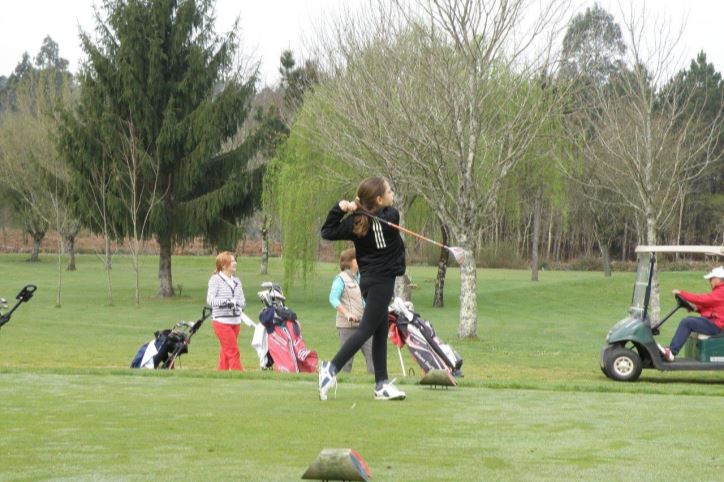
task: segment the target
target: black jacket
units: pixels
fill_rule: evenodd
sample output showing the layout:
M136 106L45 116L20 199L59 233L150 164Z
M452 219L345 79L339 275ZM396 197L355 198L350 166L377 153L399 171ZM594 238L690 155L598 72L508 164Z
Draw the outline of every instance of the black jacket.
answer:
M370 228L366 236L359 238L353 233L354 221L355 217L364 214L355 214L345 217L345 213L339 208L339 203L335 203L321 229L321 234L324 239L331 240L352 240L356 250L356 256L361 276L376 277L393 277L403 275L405 271L405 246L398 230L376 220L370 217ZM374 215L395 224L399 224L400 214L394 207L384 207Z

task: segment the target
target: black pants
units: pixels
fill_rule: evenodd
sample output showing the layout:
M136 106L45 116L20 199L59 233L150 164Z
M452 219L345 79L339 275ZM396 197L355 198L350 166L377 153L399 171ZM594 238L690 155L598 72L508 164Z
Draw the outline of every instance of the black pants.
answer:
M360 283L360 288L362 296L365 301L365 309L359 326L356 331L342 346L331 362L337 371L347 363L363 345L368 338L372 337L372 356L374 364L376 383L388 380L387 365L388 312L388 307L394 293L394 286L395 278L362 276Z

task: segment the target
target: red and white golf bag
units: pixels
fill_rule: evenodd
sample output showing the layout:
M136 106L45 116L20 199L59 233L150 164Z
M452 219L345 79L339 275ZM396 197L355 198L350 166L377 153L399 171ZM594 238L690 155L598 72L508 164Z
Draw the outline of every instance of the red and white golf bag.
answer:
M285 298L279 285L267 282L261 285L266 289L257 293L264 305L259 317L260 322L255 328L252 344L260 358L260 367L265 368L272 368L277 371L296 373L317 371L318 357L316 352L306 348L301 333L301 327L297 319L297 314L284 305Z
M414 312L411 303L405 302L400 298L396 297L390 306L388 315L389 325L389 339L400 348L406 344L415 361L416 361L425 374L432 370L448 370L455 377L462 377L461 367L463 363L462 357L449 345L444 343L436 334L434 329L429 321L422 319L418 313Z

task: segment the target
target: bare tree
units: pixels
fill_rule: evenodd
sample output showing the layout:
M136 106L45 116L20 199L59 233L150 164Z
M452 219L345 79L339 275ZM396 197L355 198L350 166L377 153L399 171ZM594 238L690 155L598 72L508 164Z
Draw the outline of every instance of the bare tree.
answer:
M69 177L65 163L59 158L54 138L57 126L56 108L71 100L70 86L67 81L58 87L54 71L42 71L38 75L27 79L20 84L16 93L16 110L5 112L0 123L0 167L3 173L0 181L22 204L59 233L58 242L58 281L56 295L56 306L61 306L62 278L62 259L63 249L62 236L75 221L67 204L66 189Z
M332 36L322 40L324 49L317 55L332 78L317 88L309 110L309 133L341 161L359 171L387 174L399 194L422 196L435 214L447 224L453 242L470 252L461 267L461 303L458 335L463 338L477 337L476 263L474 258L479 236L493 211L501 183L519 159L526 155L544 122L556 106L551 97L560 93L546 91L538 80L550 67L552 38L565 4L554 0L539 11L536 4L522 0L507 1L421 0L411 8L401 2L376 2L377 9L364 15L350 16L334 25Z
M692 92L677 88L668 81L681 31L673 32L668 23L650 17L644 9L636 11L632 8L624 18L625 41L629 55L627 61L628 68L615 77L593 90L597 109L591 110L588 125L592 126L593 134L584 149L584 158L590 161L588 186L595 189L591 192L607 191L602 199L611 204L620 205L634 216L641 230L640 239L648 245L658 244L660 230L676 217L678 204L682 201L682 187L689 186L700 178L710 164L721 158L723 153L717 150L722 130L721 112L712 120L706 121L701 109L693 107ZM658 318L658 293L653 298L652 319Z
M121 122L120 134L122 148L119 154L120 162L117 167L120 184L119 196L127 212L130 225L128 230L131 235L130 244L130 249L135 277L135 304L140 306L140 255L147 239L150 218L156 205L161 202L165 193L159 195L158 190L160 168L158 158L142 149L132 120Z
M680 33L672 36L667 25L656 21L647 29L649 19L644 9L638 12L631 11L624 23L630 55L630 69L607 85L595 91L601 107L592 123L596 134L590 151L597 168L596 173L602 188L609 190L617 201L632 211L645 227L643 238L647 244L656 244L661 227L676 215L681 187L695 182L710 164L723 156L716 149L721 133L722 119L721 113L712 121L704 123L701 109L691 109L693 94L666 83Z
M93 212L97 215L93 217L96 225L103 237L104 242L103 255L103 262L106 275L108 304L112 306L113 302L112 279L111 275L112 269L112 257L113 255L111 243L112 239L118 239L119 235L115 227L116 223L112 219L110 205L110 193L113 176L113 170L110 163L104 155L99 161L90 171L90 181L87 185L92 203Z

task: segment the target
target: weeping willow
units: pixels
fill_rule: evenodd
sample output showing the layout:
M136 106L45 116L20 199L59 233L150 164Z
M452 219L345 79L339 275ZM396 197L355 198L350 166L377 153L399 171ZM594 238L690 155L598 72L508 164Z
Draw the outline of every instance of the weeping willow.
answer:
M268 166L264 181L262 200L263 208L272 223L277 223L281 231L282 253L285 287L289 287L299 280L306 284L307 279L314 271L321 241L320 228L331 206L340 199L353 197L356 178L344 175L344 166L327 156L298 130L293 129L291 135ZM333 171L340 175L324 175ZM343 243L337 243L339 250L343 248Z
M284 286L288 287L301 280L305 284L314 271L322 243L320 229L331 207L341 199L354 199L357 184L367 176L378 175L385 176L385 172L377 172L380 166L369 158L375 156L369 152L361 152L344 157L335 154L335 140L324 138L317 123L322 119L336 116L320 98L321 85L317 93L307 97L287 140L278 150L276 156L267 167L264 179L262 199L263 209L271 223L275 223L281 232L282 252L284 272ZM435 232L439 227L425 202L413 193L406 193L408 197L407 209L401 205L403 223L411 229ZM346 240L333 243L337 252L350 245ZM341 134L350 130L344 123L339 123L336 130ZM356 156L367 161L354 162Z

